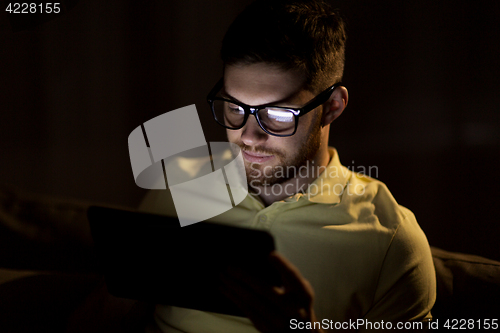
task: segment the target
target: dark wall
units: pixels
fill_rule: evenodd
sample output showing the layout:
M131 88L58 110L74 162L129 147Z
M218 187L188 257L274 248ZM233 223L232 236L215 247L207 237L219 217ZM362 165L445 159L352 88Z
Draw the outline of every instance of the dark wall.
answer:
M196 103L208 141L224 140L224 133L213 123L205 101L206 94L222 73L218 53L221 40L232 19L249 1L216 0L212 1L112 1L80 0L64 14L38 26L24 29L15 24L19 18L8 17L2 7L0 15L0 183L33 192L132 206L137 204L146 191L136 187L131 172L127 143L128 134L141 123L165 112ZM387 184L400 204L408 207L415 213L431 244L451 250L473 253L500 259L500 248L497 244L500 227L497 211L500 161L499 62L500 29L497 17L500 10L498 1L417 1L355 2L344 0L332 3L347 17L349 33L344 83L350 94L348 109L332 126L330 143L338 149L342 163L356 169L372 167L371 174Z

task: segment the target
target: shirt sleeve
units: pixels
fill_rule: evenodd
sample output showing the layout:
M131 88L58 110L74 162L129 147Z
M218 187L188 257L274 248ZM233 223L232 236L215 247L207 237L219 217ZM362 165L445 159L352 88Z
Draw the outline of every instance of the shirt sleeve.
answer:
M435 272L429 245L425 235L417 223L413 213L404 207L400 207L404 218L396 230L386 254L382 265L372 306L363 318L367 321L373 322L388 321L395 322L416 321L423 321L431 319L430 311L435 302L436 294L436 285Z
M162 190L150 190L145 196L139 205L137 210L144 212L154 214L164 215L171 216L177 216L171 193L167 188Z

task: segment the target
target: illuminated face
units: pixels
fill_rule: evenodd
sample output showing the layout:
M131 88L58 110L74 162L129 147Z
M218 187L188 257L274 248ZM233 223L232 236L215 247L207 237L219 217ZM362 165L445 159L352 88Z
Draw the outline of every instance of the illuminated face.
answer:
M282 182L295 176L293 171L315 158L321 143L321 117L319 108L299 118L297 131L294 135L287 137L279 137L268 134L262 130L253 115L249 117L244 127L238 130L227 130L228 141L238 145L243 153L248 182L252 186L270 185ZM303 89L304 77L300 72L280 69L275 66L264 63L259 63L248 65L234 65L226 66L224 76L224 96L252 106L267 104L297 108L301 107L315 97L313 93Z

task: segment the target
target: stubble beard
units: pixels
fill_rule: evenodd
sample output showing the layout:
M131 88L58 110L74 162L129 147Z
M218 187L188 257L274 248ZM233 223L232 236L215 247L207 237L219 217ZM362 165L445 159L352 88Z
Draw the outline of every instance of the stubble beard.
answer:
M265 186L272 186L276 184L280 184L296 176L301 167L306 166L310 166L308 162L314 159L321 145L321 129L320 122L321 118L312 126L312 130L307 137L306 143L300 147L299 151L293 156L289 156L281 150L275 149L264 149L260 147L256 147L252 149L241 141L235 142L242 151L256 152L268 155L273 155L277 162L273 165L264 166L258 163L252 163L245 161L245 169L248 183L250 188L255 188Z

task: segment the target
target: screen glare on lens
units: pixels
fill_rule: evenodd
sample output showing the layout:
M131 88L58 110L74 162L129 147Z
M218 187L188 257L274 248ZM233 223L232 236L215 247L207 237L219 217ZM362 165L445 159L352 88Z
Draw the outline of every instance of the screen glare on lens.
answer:
M277 110L267 109L268 118L273 121L282 122L290 122L294 121L294 116L291 112L282 110Z

